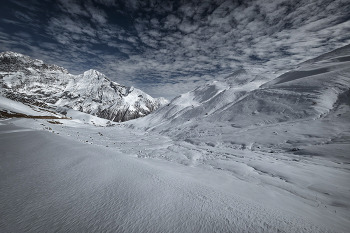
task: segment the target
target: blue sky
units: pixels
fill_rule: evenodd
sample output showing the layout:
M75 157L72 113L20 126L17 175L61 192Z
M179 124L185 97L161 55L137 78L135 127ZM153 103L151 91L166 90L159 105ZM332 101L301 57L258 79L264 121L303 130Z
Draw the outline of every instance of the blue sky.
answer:
M136 87L155 97L163 96L170 99L177 95L188 91L211 80L222 79L240 68L264 70L280 73L305 60L350 43L350 2L346 0L253 0L249 1L201 0L174 1L160 0L84 0L2 0L0 11L0 52L11 51L22 53L51 64L62 66L75 75L90 69L96 69L105 74L111 79L123 85Z

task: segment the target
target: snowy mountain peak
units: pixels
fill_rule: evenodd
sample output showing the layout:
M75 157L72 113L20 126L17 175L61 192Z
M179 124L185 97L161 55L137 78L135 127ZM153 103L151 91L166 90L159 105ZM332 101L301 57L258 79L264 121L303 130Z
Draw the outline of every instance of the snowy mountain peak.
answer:
M140 90L133 87L126 87L112 81L99 71L91 69L79 75L70 75L67 70L55 65L49 65L40 60L34 60L27 56L21 54L10 52L0 53L0 90L5 97L18 101L47 107L56 108L60 113L65 113L70 109L78 110L82 112L94 115L114 121L124 121L137 118L148 114L162 105L164 101L153 98Z
M0 53L0 70L6 72L19 72L17 71L25 72L25 74L28 74L34 72L43 72L41 71L50 72L59 72L63 73L68 74L68 71L65 69L56 65L46 64L41 60L35 59L33 59L28 56L19 53L11 52L7 51L9 52L6 52Z
M83 73L85 77L86 76L102 76L106 77L105 75L98 71L93 69L89 69L91 70L88 70Z
M26 57L30 58L29 57L22 54L10 51L8 51L0 53L0 57Z

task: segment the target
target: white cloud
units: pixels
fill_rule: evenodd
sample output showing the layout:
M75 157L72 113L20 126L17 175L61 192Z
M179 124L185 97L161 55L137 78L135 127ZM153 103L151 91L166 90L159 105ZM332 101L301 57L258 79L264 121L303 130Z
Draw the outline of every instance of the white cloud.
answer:
M107 14L101 9L94 6L93 5L91 2L88 2L84 4L86 9L89 13L93 21L99 24L103 24L107 23Z
M58 0L59 2L58 6L59 6L62 11L63 12L67 13L71 15L75 15L84 16L88 17L89 15L87 11L84 8L79 2L78 0Z

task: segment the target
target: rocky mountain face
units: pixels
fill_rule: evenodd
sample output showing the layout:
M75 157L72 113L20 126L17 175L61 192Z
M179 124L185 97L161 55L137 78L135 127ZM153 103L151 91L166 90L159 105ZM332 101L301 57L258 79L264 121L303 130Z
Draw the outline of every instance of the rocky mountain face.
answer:
M167 104L167 100L163 98L153 98L140 90L133 87L126 87L110 80L103 74L95 70L89 70L79 75L71 75L66 69L53 65L45 64L43 61L34 59L24 55L12 52L0 53L0 91L3 96L26 104L31 104L51 109L64 114L68 109L73 109L117 122L130 120L147 115L162 105Z

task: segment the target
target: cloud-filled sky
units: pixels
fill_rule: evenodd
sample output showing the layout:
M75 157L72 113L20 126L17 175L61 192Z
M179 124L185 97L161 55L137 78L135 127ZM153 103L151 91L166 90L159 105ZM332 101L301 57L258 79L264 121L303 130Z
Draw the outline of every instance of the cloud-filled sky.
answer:
M238 69L255 67L264 70L280 72L305 60L350 43L350 0L182 0L15 0L2 0L0 11L0 52L9 51L18 52L68 69L72 74L79 74L89 69L95 69L107 75L110 79L127 86L134 86L155 97L163 96L170 99L210 80L224 78Z

